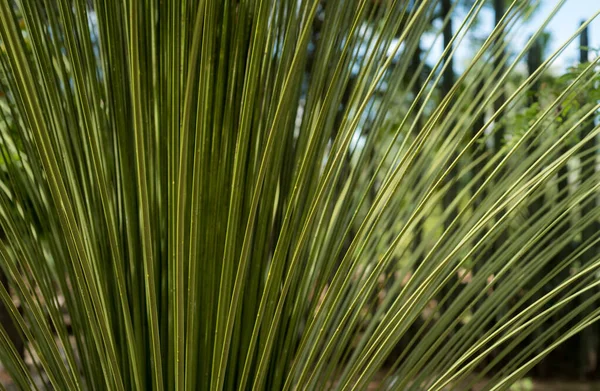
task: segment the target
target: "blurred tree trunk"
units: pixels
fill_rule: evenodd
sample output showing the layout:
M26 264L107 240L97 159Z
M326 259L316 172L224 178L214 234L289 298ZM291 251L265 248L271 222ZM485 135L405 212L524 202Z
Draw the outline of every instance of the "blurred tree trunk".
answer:
M529 75L533 74L542 64L542 45L538 38L533 44L529 50L527 57L527 66ZM540 80L538 79L530 86L530 95L528 103L529 107L540 105L539 104ZM533 199L528 206L528 211L530 216L534 214L544 206L544 196L542 191L540 195ZM529 141L529 150L534 151L537 147L535 140Z
M538 38L531 46L527 55L527 66L529 75L534 74L542 64L542 45ZM545 199L543 191L540 191L530 202L527 208L530 219L537 212L544 207ZM528 99L527 106L530 108L539 105L540 81L538 77L531 86L529 92L530 95ZM546 377L548 370L547 360L543 360L535 366L536 376ZM534 153L538 146L534 135L532 140L528 140L528 153ZM544 332L545 326L541 325L530 338L536 339ZM543 287L540 292L535 293L533 300L538 299L545 291ZM547 272L547 266L540 271L542 275Z
M597 363L598 351L598 334L596 324L584 329L579 338L579 347L578 374L581 379L592 373L597 376L599 372ZM595 160L597 145L596 139L592 139L585 144L582 150L582 162L580 174L582 182L595 175ZM588 46L589 44L588 29L586 26L583 30L580 36L580 51L579 60L581 64L589 63L589 57ZM586 227L583 231L581 241L583 243L593 237L599 228L597 223L595 222ZM596 199L593 199L586 203L582 203L581 214L583 216L594 211L597 205ZM596 254L597 248L593 247L582 255L582 264L587 264L593 259ZM580 135L582 139L594 129L593 118L582 127ZM584 295L581 299L583 301L588 299L593 293L589 292ZM586 151L595 151L590 155L586 154Z
M473 161L478 161L473 166L471 177L474 178L483 170L486 164L485 157L484 157L487 151L487 146L485 142L485 136L483 133L473 145L471 153ZM475 137L478 132L485 126L485 110L475 119L472 130L472 137ZM486 197L486 192L484 189L473 202L473 212L475 212L479 209L481 202ZM484 181L484 177L480 177L474 185L472 190L473 194L480 190ZM483 80L479 82L477 89L479 91L484 88L484 82ZM473 273L476 273L479 265L476 262L473 266ZM478 236L478 240L482 238L485 235L486 231L482 231ZM480 105L485 100L485 96L482 95Z
M455 82L454 65L454 61L453 57L450 53L452 49L452 45L451 41L454 35L453 30L452 18L449 18L443 29L443 40L444 50L449 50L444 58L444 63L446 67L444 70L441 82L441 100L445 98L450 92ZM443 205L445 212L449 209L452 202L456 197L457 193L457 183L453 183L448 189L443 198ZM442 20L446 20L452 11L452 4L451 0L442 0L441 5L441 16ZM452 208L444 222L444 227L447 229L456 216L456 210ZM455 167L449 174L446 183L448 183L456 180L457 170ZM448 128L452 130L452 125Z
M454 60L451 54L452 48L453 28L452 19L450 15L452 11L452 0L441 0L441 17L442 21L447 21L443 28L443 42L444 50L447 50L444 60L445 69L442 75L440 102L448 96L455 82L454 65ZM458 193L457 172L457 167L454 167L445 179L445 184L449 185L442 199L443 212L448 213L446 218L443 223L446 231L456 217L457 213L455 208L451 208L451 204L455 199ZM440 308L442 313L446 311L453 299L456 293L451 291L455 281L451 280L440 289L440 300L444 301ZM450 162L455 158L455 152L450 156ZM450 124L448 128L450 133L454 124Z
M423 219L419 219L416 223L412 242L412 251L417 252L423 240ZM419 41L411 60L410 69L409 74L415 74L419 71L419 67L421 64L421 46ZM417 79L412 88L413 99L417 100L415 108L415 112L418 113L422 107L423 103L421 99L417 98L422 86L422 81L420 75L417 75ZM417 138L421 131L422 125L421 117L416 118L415 134L413 135ZM415 269L423 262L423 251L417 257L415 265ZM417 173L417 183L421 181L422 177L422 173ZM420 160L420 155L416 157L416 161Z
M454 65L454 59L449 53L452 49L451 45L451 41L454 35L453 32L453 26L452 19L449 18L443 29L443 41L444 51L448 48L449 52L448 53L444 58L444 62L447 66L444 71L442 81L442 97L445 97L450 91L455 82ZM442 0L441 5L441 17L443 21L449 16L452 10L452 5L451 0Z
M505 54L504 45L504 26L501 26L501 21L506 11L506 7L505 0L494 0L494 12L495 26L500 29L500 34L496 41L499 49L495 54L494 63L494 67L496 71L496 85L498 85L500 90L498 95L494 102L493 106L494 112L498 112L506 101L506 92L504 86L500 81L505 71L505 63L504 58ZM505 142L505 127L503 114L497 116L494 122L493 136L494 144L494 152L499 154L502 149ZM498 251L507 239L507 233L503 229L494 243L492 250L494 252ZM497 222L505 213L505 209L502 209L496 218ZM499 320L503 314L501 312L497 314L496 319ZM503 170L500 170L499 177L503 176Z
M494 147L497 153L499 152L504 141L505 133L505 127L502 121L502 116L498 116L494 124ZM497 51L494 60L494 66L498 71L496 78L499 81L505 71L505 67L503 59L505 53L504 49ZM498 27L505 12L505 7L504 0L494 0L494 4L495 26ZM494 111L498 111L506 100L506 94L502 84L500 84L500 93L494 102ZM503 44L503 38L501 35L496 41L501 48Z
M506 100L506 93L503 85L500 81L505 71L505 65L504 60L505 52L503 47L504 43L504 39L503 35L504 27L499 25L505 13L505 0L493 0L493 7L495 28L500 30L498 36L495 41L493 65L496 73L494 85L498 86L499 92L493 103L493 109L494 113L498 112ZM490 154L490 158L501 152L504 144L505 134L505 127L503 115L501 114L496 117L493 124L493 148ZM483 259L489 259L507 240L505 231L501 231L492 246L483 255ZM476 145L475 159L480 158L485 153L487 148L485 144ZM483 113L475 124L474 132L478 131L485 123ZM474 168L476 174L482 170L486 163L483 159ZM495 319L491 322L497 322L503 316L503 312L501 311L495 315ZM494 359L498 352L495 348L490 354L490 360ZM481 178L476 185L476 190L478 190L485 178ZM504 208L495 219L497 222L505 212ZM479 199L483 199L486 196L486 192L482 192ZM484 80L477 90L484 89ZM477 199L474 204L474 208L478 208L479 203ZM477 273L477 263L473 269L473 273ZM482 230L479 239L487 232ZM498 177L502 177L503 171L498 172Z

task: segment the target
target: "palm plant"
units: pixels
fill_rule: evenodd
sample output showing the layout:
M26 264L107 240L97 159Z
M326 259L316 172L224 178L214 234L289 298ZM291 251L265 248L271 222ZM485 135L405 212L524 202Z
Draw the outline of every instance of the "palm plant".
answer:
M517 55L509 56L506 44L520 31L531 1L506 1L505 13L468 66L438 94L449 61L486 2L474 0L461 23L456 23L442 59L429 68L419 42L438 9L439 0L228 0L224 1L0 0L0 136L2 157L0 179L0 265L8 280L0 295L27 350L22 356L4 327L0 328L0 360L20 389L100 390L225 389L363 389L376 378L381 389L467 389L478 381L485 390L505 390L556 347L598 319L600 253L595 253L600 234L589 230L598 219L599 174L592 169L579 176L579 167L596 161L596 100L580 103L564 120L560 110L577 97L597 87L597 60L585 64L558 95L548 100L519 129L501 128L506 142L501 148L484 146L497 119L520 111L531 90L568 42L510 91L505 87L550 17ZM575 179L566 190L555 191L564 176ZM453 2L443 24L449 23L457 2ZM544 205L531 208L543 194Z

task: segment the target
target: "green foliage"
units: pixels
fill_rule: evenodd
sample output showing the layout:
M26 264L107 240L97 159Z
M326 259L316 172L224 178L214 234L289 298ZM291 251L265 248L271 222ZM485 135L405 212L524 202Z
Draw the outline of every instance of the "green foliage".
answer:
M0 296L26 345L27 360L21 357L5 327L0 327L0 360L19 389L98 390L217 390L364 389L376 379L381 389L466 389L485 378L485 390L507 390L556 347L598 319L600 253L595 251L600 233L583 234L600 216L596 204L600 175L592 169L567 191L554 190L565 176L579 176L570 161L594 161L598 126L586 126L599 110L596 101L574 102L598 83L596 62L579 67L535 104L528 105L530 86L547 71L553 61L544 62L530 77L519 75L518 66L544 26L518 55L492 61L518 31L518 22L530 12L528 1L509 4L505 26L494 30L445 96L439 93L445 63L425 64L417 49L438 8L438 0L378 2L375 8L370 0L209 0L205 1L67 0L46 1L0 0L0 126L2 165L0 175L0 267L8 279L8 287L0 285ZM473 1L463 22L454 26L456 44L473 26L486 1ZM510 140L499 152L483 142L500 122L510 127ZM444 195L451 192L453 214L443 207ZM409 58L421 60L413 70ZM532 208L542 196L546 204Z

